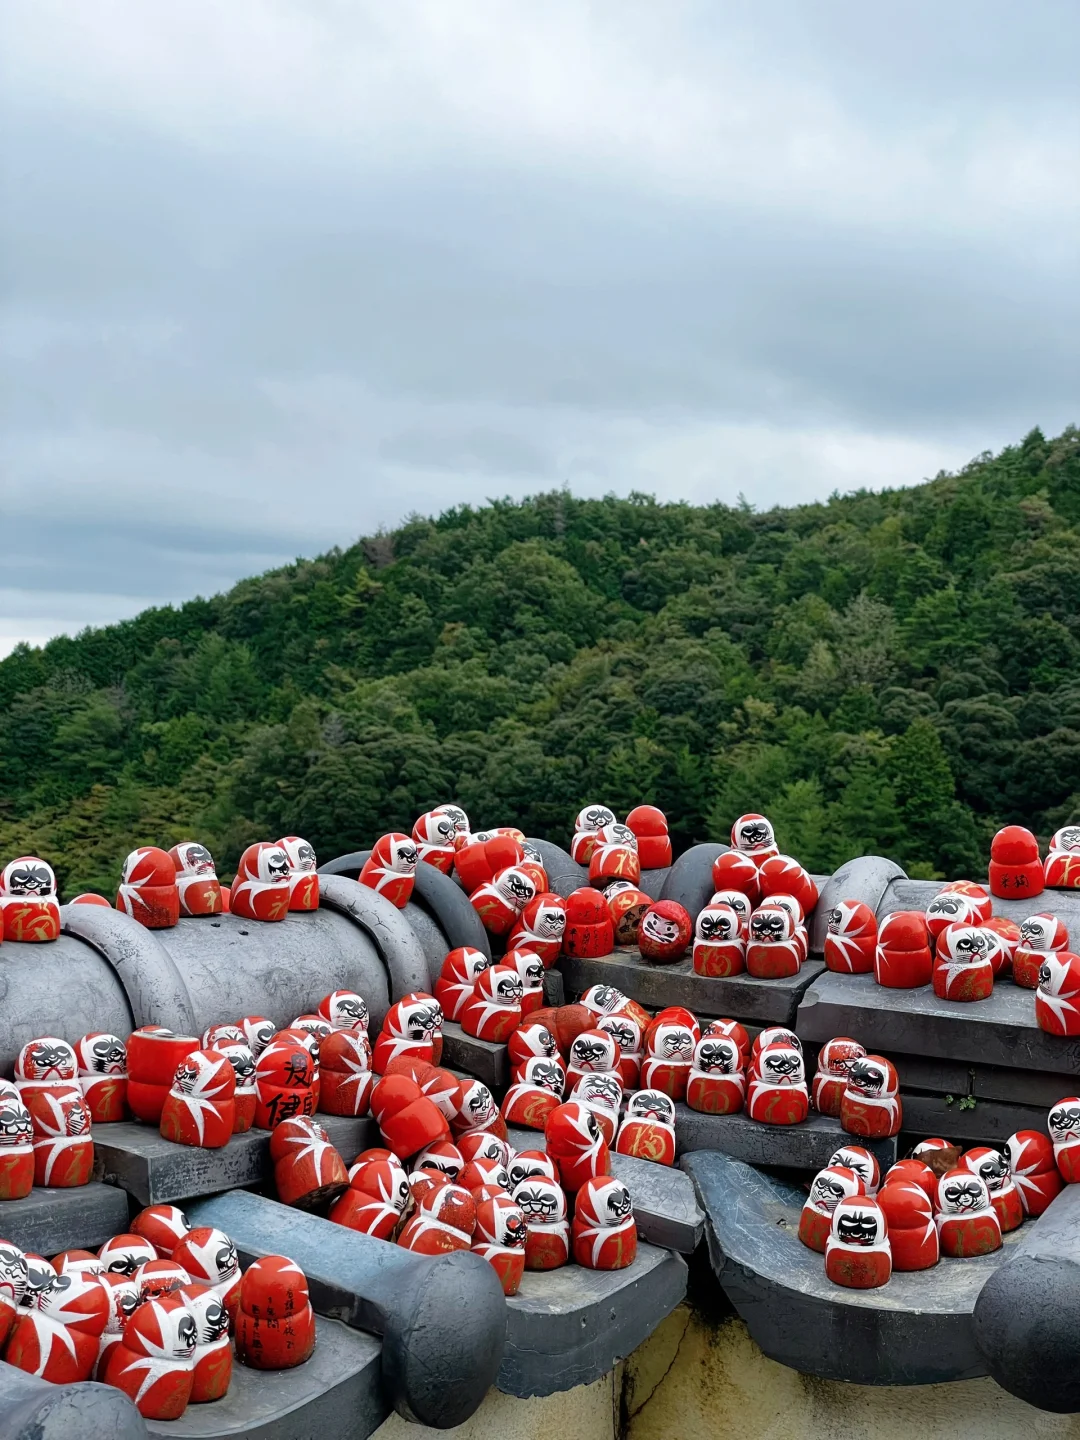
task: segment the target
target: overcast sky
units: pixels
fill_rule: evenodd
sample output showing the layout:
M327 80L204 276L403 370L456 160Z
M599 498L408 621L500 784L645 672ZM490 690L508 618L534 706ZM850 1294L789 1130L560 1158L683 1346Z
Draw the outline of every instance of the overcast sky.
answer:
M583 495L643 488L665 498L795 502L857 487L913 483L1041 426L1054 433L1079 417L1080 9L1073 0L950 0L889 6L798 0L226 0L6 0L0 5L2 532L0 548L0 649L222 588L244 575L452 504L566 486Z

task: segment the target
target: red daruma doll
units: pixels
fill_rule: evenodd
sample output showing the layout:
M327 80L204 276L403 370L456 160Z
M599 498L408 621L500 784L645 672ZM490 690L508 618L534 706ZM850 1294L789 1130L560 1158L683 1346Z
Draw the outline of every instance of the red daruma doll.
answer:
M831 1232L826 1245L825 1260L826 1276L835 1284L849 1288L862 1289L876 1288L888 1283L892 1273L892 1260L886 1219L877 1201L866 1195L840 1201L834 1209Z
M824 944L824 958L827 969L840 973L871 973L874 968L874 957L878 936L878 927L875 913L864 902L845 900L836 905L829 913Z
M1080 1182L1080 1097L1067 1097L1050 1108L1047 1119L1047 1127L1053 1146L1055 1162L1062 1178L1067 1183Z
M982 1178L963 1168L954 1168L939 1179L936 1220L942 1254L955 1258L982 1255L998 1250L1001 1245L1001 1229L998 1217L991 1204L988 1189Z
M416 844L411 837L398 832L393 832L379 838L359 875L359 882L382 895L399 909L404 908L411 898L419 856Z
M854 1061L849 1068L847 1085L841 1102L840 1117L842 1127L847 1133L864 1138L887 1138L898 1134L902 1125L902 1107L898 1092L898 1078L895 1066L881 1056L867 1055Z
M1042 1214L1064 1186L1056 1164L1053 1144L1046 1134L1036 1131L1027 1130L1014 1133L1006 1143L1011 1172L1018 1191L1025 1214L1036 1217Z
M809 1101L801 1052L793 1046L782 1043L766 1045L758 1054L750 1080L747 1108L750 1118L766 1124L787 1125L800 1123L806 1119L809 1111Z
M838 1166L830 1166L819 1171L811 1185L810 1192L801 1212L798 1234L803 1245L824 1255L832 1226L832 1221L837 1205L844 1200L865 1195L864 1183L853 1170Z
M230 893L230 911L241 918L266 922L283 920L288 913L290 900L290 867L287 855L279 845L261 842L249 846L243 853Z
M866 1057L867 1052L863 1046L849 1037L834 1037L819 1050L817 1069L813 1082L812 1096L815 1109L820 1113L836 1118L840 1117L843 1096L847 1087L851 1066L857 1061Z
M168 852L173 863L181 916L217 915L222 912L221 888L212 856L206 847L194 841L179 843Z
M316 1340L316 1326L306 1279L299 1266L284 1256L268 1256L253 1262L241 1280L235 1328L236 1355L245 1366L267 1370L292 1368L305 1362L313 1352Z
M960 924L950 924L937 937L933 979L934 992L939 998L957 1001L976 1001L988 998L993 991L993 968L991 960L991 933L975 926Z
M54 941L60 936L60 919L55 875L51 867L38 857L24 856L8 863L0 876L0 931L7 939L24 943Z
M1046 882L1036 837L1022 826L1012 825L1000 829L991 841L991 857L989 865L989 882L992 895L1007 899L1022 899L1034 897L1042 893Z
M1040 1028L1052 1035L1073 1036L1080 1034L1080 957L1068 951L1061 951L1045 956L1039 972L1039 983L1035 993L1035 1016Z
M629 1190L622 1181L612 1177L591 1179L578 1191L571 1229L574 1257L577 1264L593 1270L612 1270L626 1268L636 1259L637 1245L636 1227Z
M642 958L656 963L669 964L680 960L690 944L693 932L693 924L689 915L683 906L674 901L662 900L653 903L645 912L638 930L638 947Z
M693 965L695 973L706 977L723 978L741 974L745 969L745 942L738 913L728 904L711 903L704 907L697 917L693 950Z
M115 907L148 928L154 929L171 928L179 922L180 902L173 860L169 853L156 847L142 847L130 853L124 863L122 878Z

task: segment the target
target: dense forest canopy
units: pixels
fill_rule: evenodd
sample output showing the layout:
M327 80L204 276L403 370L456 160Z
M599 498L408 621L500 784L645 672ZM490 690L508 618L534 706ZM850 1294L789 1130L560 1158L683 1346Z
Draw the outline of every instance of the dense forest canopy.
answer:
M888 854L915 876L984 874L989 836L1001 822L1022 821L1042 837L1080 816L1080 431L1071 427L1054 441L1033 430L1022 443L910 490L856 493L792 509L660 504L646 495L583 501L563 492L457 509L242 582L226 593L13 653L0 664L0 857L36 852L55 864L66 896L85 888L114 892L123 856L135 845L197 838L211 847L226 878L249 841L299 832L328 858L398 828L441 799L459 799L477 825L507 823L564 842L583 802L656 803L668 813L677 850L696 839L723 838L741 810L762 810L774 820L781 845L814 871L830 871L855 853Z

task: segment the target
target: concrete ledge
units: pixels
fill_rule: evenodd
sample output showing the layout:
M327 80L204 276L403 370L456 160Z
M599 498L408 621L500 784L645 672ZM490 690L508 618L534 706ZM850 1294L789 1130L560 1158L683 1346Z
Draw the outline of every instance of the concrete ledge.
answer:
M96 1172L106 1184L122 1188L143 1205L165 1203L257 1184L271 1176L274 1168L269 1153L270 1132L256 1129L232 1137L226 1146L216 1150L179 1145L165 1139L155 1129L132 1121L94 1126ZM319 1115L320 1120L348 1166L363 1149L380 1143L378 1128L370 1117L354 1118Z
M643 960L636 949L619 948L607 956L594 959L564 957L560 963L568 992L579 995L594 984L609 984L653 1011L672 1005L684 1006L699 1016L732 1018L760 1023L794 1025L802 994L824 973L823 961L807 961L797 976L768 980L742 975L723 980L695 975L689 956L673 965L653 965Z
M806 1121L793 1126L771 1126L752 1120L744 1112L723 1116L698 1113L681 1103L676 1108L677 1154L682 1155L702 1151L717 1151L732 1159L766 1167L816 1170L824 1167L838 1147L858 1144L876 1155L883 1170L896 1161L897 1139L868 1140L850 1135L841 1128L839 1120L812 1112Z
M974 1377L986 1373L985 1361L976 1346L971 1314L983 1285L1012 1251L1023 1231L1013 1232L997 1254L965 1260L944 1259L930 1271L896 1275L881 1289L861 1292L832 1285L825 1276L823 1257L802 1245L797 1234L803 1191L763 1175L747 1165L717 1153L696 1153L681 1162L694 1181L707 1215L706 1232L713 1271L759 1346L770 1357L807 1375L868 1385L919 1385Z
M190 1405L179 1420L145 1423L149 1434L197 1440L224 1440L228 1436L256 1440L301 1440L301 1436L321 1440L365 1440L391 1411L381 1389L380 1343L376 1340L332 1320L316 1317L317 1341L313 1356L301 1366L283 1371L261 1371L247 1368L235 1359L228 1394L211 1404Z
M689 1179L678 1169L627 1156L611 1154L612 1172L626 1184L631 1194L639 1238L653 1245L689 1254L695 1250L703 1234L704 1216ZM510 1142L516 1150L545 1149L545 1138L540 1132L511 1128L509 1134Z
M441 1064L451 1069L463 1071L483 1081L491 1088L502 1090L509 1082L509 1064L506 1044L485 1041L466 1035L458 1022L445 1021L443 1025L443 1051Z
M604 1375L641 1344L686 1295L687 1267L681 1256L641 1243L633 1265L617 1272L591 1271L571 1264L549 1273L526 1273L518 1294L506 1301L508 1316L507 1341L496 1383L500 1390L518 1397L548 1395L592 1382Z
M902 1088L901 1093L904 1114L903 1125L904 1132L920 1136L943 1135L965 1146L987 1144L1002 1147L1010 1135L1021 1129L1037 1130L1046 1133L1047 1108L1016 1105L979 1099L973 1108L962 1109L957 1101L950 1105L943 1096L911 1093ZM1057 1100L1067 1093L1061 1085Z
M129 1218L129 1206L126 1194L108 1185L92 1182L86 1186L71 1188L35 1188L25 1199L3 1202L0 1206L0 1234L24 1251L31 1251L48 1257L70 1248L95 1249L115 1234L125 1232Z
M877 985L872 975L844 975L823 971L802 995L795 1026L801 1038L819 1043L839 1034L852 1035L872 1052L891 1051L1071 1075L1080 1075L1080 1040L1052 1036L1039 1029L1034 1016L1034 993L1007 982L996 985L990 998L972 1004L938 999L929 986L913 990L890 990Z

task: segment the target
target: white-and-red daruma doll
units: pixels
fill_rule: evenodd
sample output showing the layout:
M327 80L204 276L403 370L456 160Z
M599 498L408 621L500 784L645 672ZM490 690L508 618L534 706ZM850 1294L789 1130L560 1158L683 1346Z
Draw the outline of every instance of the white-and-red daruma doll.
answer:
M639 1090L629 1096L624 1117L619 1127L614 1148L616 1153L669 1166L674 1165L675 1151L675 1107L670 1097L658 1090Z
M319 884L316 855L313 847L305 840L297 836L287 836L276 842L288 858L290 869L289 884L290 890L289 911L303 912L315 910L319 908Z
M646 1053L642 1062L640 1078L642 1088L660 1090L676 1101L684 1100L693 1062L696 1039L693 1028L680 1020L653 1021L646 1034Z
M597 1019L595 1028L610 1037L619 1046L619 1058L617 1068L624 1090L629 1092L639 1088L640 1070L643 1057L644 1031L637 1021L628 1015L620 1014L605 1014Z
M991 893L999 898L1025 900L1041 894L1045 885L1045 877L1037 840L1031 831L1017 825L1002 827L994 836L991 845L988 872Z
M615 814L610 808L602 805L587 805L579 812L575 820L575 832L571 842L571 855L576 864L588 867L598 834L606 827L616 823Z
M800 944L796 936L796 923L788 909L778 903L764 902L752 913L746 950L746 971L755 978L779 978L797 975L801 969L802 957Z
M1068 825L1056 831L1051 839L1048 853L1044 862L1044 883L1046 887L1067 889L1080 888L1080 825Z
M442 1141L428 1147L417 1156L414 1163L417 1169L437 1171L450 1181L456 1181L466 1163L460 1149L451 1141Z
M256 1075L256 1064L254 1055L246 1043L234 1041L221 1041L215 1048L228 1059L233 1068L235 1083L233 1102L234 1108L233 1134L246 1133L254 1124L257 1102Z
M819 1113L836 1118L840 1117L842 1101L852 1064L866 1056L866 1050L857 1040L841 1035L825 1043L818 1054L817 1068L812 1085L812 1099L814 1107Z
M595 958L612 953L614 946L614 929L609 909L603 895L591 887L581 887L568 896L565 903L566 920L562 942L562 951L565 955L580 958Z
M416 1209L405 1225L397 1241L401 1247L420 1254L435 1255L470 1249L476 1222L477 1201L466 1188L451 1182L437 1181L426 1188L416 1203Z
M990 949L989 954L995 979L1011 971L1013 958L1020 942L1020 926L1014 921L1006 917L993 916L982 922L981 928L989 938Z
M1077 1183L1080 1179L1080 1097L1066 1097L1052 1106L1048 1113L1047 1127L1053 1146L1055 1162L1062 1178L1067 1183Z
M880 922L875 953L874 972L877 983L886 988L910 989L929 984L932 978L933 960L930 944L930 935L925 914L920 911L897 911L889 914Z
M523 1018L543 1006L543 985L544 967L538 955L525 949L510 949L506 953L500 963L515 969L522 983L521 1009Z
M605 1140L609 1147L613 1147L623 1099L622 1085L616 1072L586 1074L577 1082L568 1098L586 1105L596 1116Z
M172 1293L142 1302L124 1325L121 1342L110 1349L104 1373L105 1382L126 1393L144 1418L157 1421L176 1419L183 1415L190 1400L193 1386L197 1328L195 1316L182 1294Z
M277 1027L266 1017L252 1015L242 1017L238 1022L238 1026L243 1032L248 1045L257 1060L274 1037Z
M686 1104L692 1109L701 1113L716 1114L731 1114L740 1112L744 1107L746 1090L745 1059L734 1037L719 1035L703 1035L695 1047L686 1090Z
M177 1244L192 1228L184 1212L174 1205L160 1204L144 1208L131 1222L131 1232L150 1243L161 1259L170 1259Z
M931 936L935 941L950 924L977 926L982 924L984 917L989 918L990 897L986 896L986 903L964 891L956 891L945 889L932 899L926 910L927 926Z
M713 1037L729 1038L737 1045L741 1059L741 1067L745 1068L749 1061L751 1044L746 1028L738 1021L725 1018L719 1018L705 1023L701 1030L700 1038Z
M888 1181L876 1198L886 1218L893 1269L898 1272L912 1272L930 1268L937 1264L940 1256L940 1245L931 1198L923 1187L911 1180L897 1179Z
M590 884L603 890L614 881L626 880L636 887L640 881L641 868L636 849L636 839L631 836L632 843L610 842L602 843L606 832L601 832L600 841L593 849L589 864L588 873Z
M744 895L752 908L760 899L761 895L757 864L751 856L737 849L732 849L721 854L713 863L712 874L714 889L718 894L733 893Z
M1039 983L1035 993L1035 1018L1041 1029L1052 1035L1073 1036L1080 1034L1080 957L1068 950L1046 955L1039 970Z
M712 978L724 978L740 974L745 970L746 944L739 915L734 908L727 904L711 902L701 910L696 920L693 950L693 967L696 974Z
M989 892L985 887L969 880L961 879L947 882L939 893L955 892L964 894L974 899L980 908L980 924L992 914L992 901Z
M867 1055L853 1061L848 1072L847 1082L841 1102L840 1117L842 1128L849 1134L869 1139L887 1138L898 1134L902 1125L902 1106L899 1096L899 1085L896 1067L882 1056Z
M102 1245L98 1252L98 1258L103 1267L103 1273L131 1280L142 1265L160 1257L150 1241L130 1231L113 1237Z
M248 1367L269 1370L293 1368L310 1358L316 1342L316 1325L305 1275L296 1263L284 1256L268 1256L255 1261L244 1274L240 1287L239 1303L235 1319L236 1356Z
M792 918L794 933L793 937L798 949L800 961L806 961L809 949L809 942L807 930L803 922L804 910L801 902L792 894L781 892L774 892L763 900L762 904L777 905L787 909Z
M395 1156L388 1159L359 1160L350 1170L348 1187L329 1211L330 1221L380 1239L389 1240L400 1223L410 1200L410 1188L405 1171Z
M1020 926L1020 939L1013 956L1013 982L1022 987L1034 990L1038 987L1041 967L1047 955L1068 950L1069 936L1067 927L1057 916L1047 912L1041 912L1024 918Z
M764 1028L755 1036L749 1051L750 1069L756 1068L755 1064L762 1050L769 1045L778 1043L791 1046L802 1053L802 1042L794 1031L784 1026L769 1026Z
M1043 1213L1062 1188L1064 1183L1056 1163L1053 1143L1045 1133L1030 1130L1024 1130L1013 1134L1006 1143L1011 1173L1026 1215L1036 1218Z
M545 1178L559 1185L560 1179L557 1165L553 1157L542 1149L520 1151L511 1156L507 1168L511 1192L526 1179L535 1178Z
M235 1117L235 1072L228 1057L217 1050L196 1050L187 1056L175 1073L172 1086L164 1102L159 1128L163 1137L175 1143L204 1148L222 1148L232 1136Z
M887 1283L892 1275L892 1260L886 1218L878 1202L869 1196L859 1196L840 1201L833 1212L832 1225L825 1252L825 1274L832 1283L848 1288L859 1289L877 1288Z
M579 1190L587 1181L610 1174L610 1153L596 1118L589 1108L577 1102L567 1102L552 1112L545 1127L546 1149L556 1163L563 1188L570 1194Z
M9 1241L0 1239L0 1351L5 1344L19 1314L19 1309L27 1293L28 1279L28 1267L26 1257L22 1250Z
M7 939L22 943L36 943L56 940L60 934L60 920L55 873L47 863L38 857L22 856L8 863L0 876L0 933Z
M489 933L501 936L509 934L516 926L525 907L537 894L536 882L520 863L499 870L491 880L480 885L470 896L470 902Z
M49 1094L64 1098L74 1086L77 1092L77 1059L74 1049L66 1040L52 1036L40 1036L26 1043L17 1056L14 1069L16 1087L23 1102L34 1117L41 1097Z
M300 1114L310 1115L314 1113L316 1104L314 1085L316 1070L309 1048L297 1040L287 1039L273 1041L256 1059L256 1101L255 1126L270 1131L280 1122Z
M566 1082L565 1072L559 1059L554 1057L531 1056L522 1067L520 1076L508 1089L502 1103L501 1114L506 1124L543 1131L549 1114L561 1104Z
M360 1032L367 1034L370 1020L368 1006L362 997L354 991L338 990L326 996L317 1006L317 1013L329 1023L333 1029Z
M808 1117L809 1101L801 1050L790 1044L778 1042L764 1047L757 1056L750 1073L746 1107L750 1118L761 1123L773 1125L789 1125L801 1123Z
M511 1076L514 1081L519 1079L526 1063L533 1058L547 1058L560 1057L556 1039L548 1025L539 1020L524 1020L522 1024L509 1038L507 1044L507 1054L511 1069Z
M584 1075L595 1073L617 1073L621 1055L620 1045L609 1032L593 1028L579 1033L571 1042L567 1070L567 1086L571 1091Z
M168 852L173 864L178 895L180 916L204 916L222 914L221 888L213 858L209 850L197 842L189 841L173 846Z
M452 872L456 846L457 830L453 820L447 815L432 811L421 815L413 825L412 838L416 844L419 862L428 863L448 876Z
M374 1077L371 1071L366 1034L362 1032L342 1029L333 1031L320 1045L320 1085L319 1110L329 1115L362 1116L367 1114Z
M749 922L754 906L747 894L735 889L725 888L714 891L708 902L709 906L727 906L734 910L738 918L740 935L745 943L749 933Z
M473 1037L497 1043L505 1043L522 1022L522 1000L524 989L521 978L516 969L508 965L496 964L482 971L474 983L472 995L460 1011L460 1022L464 1032Z
M34 1184L40 1187L73 1188L89 1183L93 1167L93 1144L89 1111L77 1086L71 1085L66 1096L48 1092L41 1094L33 1105L29 1106L33 1132Z
M952 1258L963 1258L991 1253L1001 1247L1001 1229L998 1217L991 1203L986 1183L981 1177L962 1167L956 1167L939 1178L936 1215L941 1253Z
M959 1164L960 1149L951 1142L941 1137L928 1137L917 1144L912 1151L912 1158L918 1159L935 1169L938 1177L947 1170L954 1168Z
M829 912L823 949L826 968L837 973L871 973L874 968L874 956L878 941L878 926L875 912L861 901L843 900Z
M435 982L435 997L439 1002L447 1019L451 1021L458 1021L465 1004L472 996L474 984L481 973L493 963L480 950L466 946L452 949L447 953L442 965L439 978Z
M25 1198L31 1191L34 1179L33 1122L15 1087L7 1082L0 1082L0 1202Z
M391 1061L404 1056L436 1065L441 1057L443 1012L435 997L421 993L407 995L391 1006L384 1017L382 1028L373 1049L372 1068L378 1074L383 1074Z
M526 1227L526 1236L524 1269L531 1271L545 1271L558 1268L567 1263L570 1255L570 1226L568 1222L566 1196L558 1183L542 1175L533 1175L522 1180L513 1188L512 1197L522 1214Z
M207 1403L219 1399L227 1393L232 1377L232 1347L229 1334L230 1322L228 1312L216 1294L205 1284L193 1282L178 1292L188 1305L196 1324L196 1344L193 1359L193 1376L190 1403Z
M132 1277L119 1273L106 1273L99 1278L109 1291L111 1305L105 1329L99 1340L98 1358L95 1363L93 1378L103 1383L110 1354L115 1347L121 1343L124 1326L141 1301L138 1282Z
M640 805L631 810L626 817L626 825L636 836L640 863L643 870L663 869L671 865L673 852L665 813L653 805Z
M431 813L437 816L445 816L451 820L455 829L455 847L467 838L471 831L471 826L468 816L462 807L455 802L445 802L433 807Z
M765 859L759 867L758 876L762 902L766 901L775 895L785 894L793 896L801 908L800 920L816 906L819 896L818 888L809 873L795 860L790 856L779 854Z
M658 964L671 964L681 959L690 945L693 935L693 921L684 907L677 902L669 900L659 900L650 905L643 915L638 931L638 948L642 958Z
M1022 1223L1024 1211L1018 1190L1012 1178L1008 1158L997 1150L989 1147L976 1147L962 1154L960 1165L980 1177L986 1184L991 1204L997 1215L1003 1234L1014 1230Z
M460 1148L463 1144L463 1138L469 1131L489 1131L502 1140L506 1140L506 1131L490 1089L480 1080L466 1077L458 1081L453 1114L449 1123Z
M759 814L748 813L740 816L733 824L730 836L731 845L737 852L750 856L757 867L767 859L779 854L772 823Z
M894 1163L885 1174L883 1185L890 1185L902 1182L915 1184L922 1188L933 1206L936 1200L938 1176L931 1167L918 1158L909 1157ZM954 1168L950 1165L944 1168Z
M566 904L562 897L548 891L538 893L525 906L507 941L508 948L525 948L540 956L545 968L550 968L559 957L566 924Z
M55 1384L77 1383L91 1378L97 1359L100 1340L110 1316L110 1297L107 1287L101 1284L96 1275L73 1271L62 1274L53 1274L52 1279L26 1293L5 1348L4 1359L10 1365Z
M279 1124L271 1134L270 1151L278 1197L283 1203L305 1209L336 1199L348 1186L348 1173L343 1161L320 1122L312 1117L298 1116Z
M867 1194L874 1197L878 1192L880 1181L880 1165L875 1155L863 1146L847 1145L839 1148L829 1159L829 1167L840 1166L854 1170L862 1180Z
M824 1255L832 1226L833 1215L837 1206L842 1200L863 1196L865 1188L861 1179L853 1170L838 1166L829 1166L819 1171L811 1184L808 1197L802 1208L798 1231L799 1238L805 1246Z
M934 993L941 999L970 1002L986 999L992 994L994 973L991 958L991 933L979 927L963 924L949 924L937 937L932 977Z
M289 910L290 896L290 868L287 855L279 845L268 842L259 842L247 847L241 857L236 876L231 886L230 903L231 912L241 918L266 922L275 922L284 920Z
M600 984L589 987L581 997L581 1005L598 1017L606 1015L617 1015L632 1019L645 1032L653 1018L640 1004L630 999L614 986Z
M236 1248L229 1236L215 1227L197 1227L184 1234L174 1248L171 1264L182 1267L191 1280L208 1285L222 1301L231 1317L235 1316L240 1284L240 1268Z
M200 1049L212 1049L217 1048L224 1043L235 1043L246 1044L244 1033L240 1026L227 1023L216 1023L205 1028L200 1038Z
M358 877L360 883L376 891L398 908L404 908L411 898L415 879L415 871L419 858L416 844L411 837L399 832L392 832L380 837L376 842Z
M478 1158L495 1160L506 1169L512 1152L508 1141L491 1131L474 1129L461 1132L457 1137L456 1146L465 1165ZM455 1082L460 1086L461 1082Z
M180 911L179 893L173 859L169 853L157 847L140 847L129 854L125 860L115 907L149 929L171 928L178 923Z
M597 1270L615 1270L625 1268L632 1264L637 1255L637 1233L630 1194L625 1184L614 1176L590 1179L577 1193L571 1231L574 1260L582 1267Z
M519 1207L508 1194L495 1194L482 1198L477 1205L471 1250L492 1265L506 1295L511 1296L517 1293L524 1272L527 1233L525 1219Z

